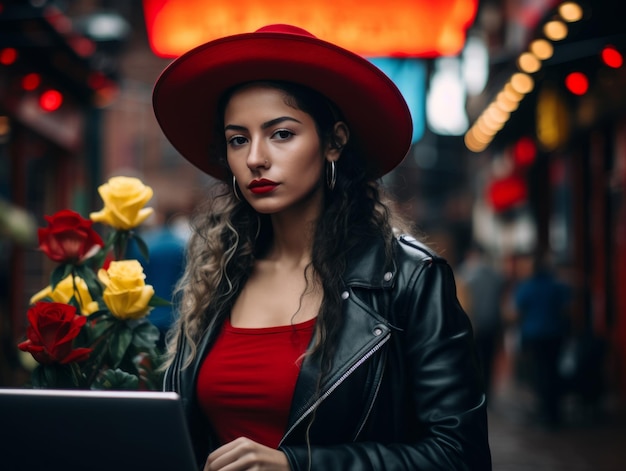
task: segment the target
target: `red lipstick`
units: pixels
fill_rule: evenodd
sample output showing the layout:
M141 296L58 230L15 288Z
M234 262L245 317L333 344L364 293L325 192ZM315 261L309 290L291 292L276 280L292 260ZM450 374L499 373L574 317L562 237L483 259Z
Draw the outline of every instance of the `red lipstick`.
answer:
M253 193L258 194L262 194L270 192L274 190L278 185L278 183L272 181L267 179L257 179L259 180L254 180L248 185L248 189Z

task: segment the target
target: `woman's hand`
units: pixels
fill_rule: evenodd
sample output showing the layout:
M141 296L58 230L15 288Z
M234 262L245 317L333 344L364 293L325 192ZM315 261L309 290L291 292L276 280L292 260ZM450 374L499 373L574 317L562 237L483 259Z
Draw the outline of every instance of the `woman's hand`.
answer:
M282 452L260 444L253 441L245 437L241 437L220 447L209 455L204 467L204 471L289 471L290 469L286 455Z

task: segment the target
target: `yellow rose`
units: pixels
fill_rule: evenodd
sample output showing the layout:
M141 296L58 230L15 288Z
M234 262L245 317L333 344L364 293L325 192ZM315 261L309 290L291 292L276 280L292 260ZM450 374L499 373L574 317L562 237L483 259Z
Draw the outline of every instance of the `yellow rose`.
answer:
M147 315L151 308L148 304L155 293L153 287L145 284L145 276L142 265L136 260L111 261L108 270L100 269L97 276L105 286L103 299L112 314L116 317L122 319L138 319Z
M53 291L50 285L32 296L30 300L30 305L45 298L49 298L58 303L68 304L74 295L80 306L81 315L87 316L95 312L99 309L98 303L92 299L85 281L79 277L74 277L74 282L72 282L72 276L69 275L58 283Z
M98 191L104 203L104 208L100 211L91 213L90 218L95 222L102 222L114 228L122 230L128 230L136 227L146 220L153 212L153 208L144 208L145 204L152 198L153 192L152 188L143 184L138 178L120 176L111 178L108 182L99 187Z

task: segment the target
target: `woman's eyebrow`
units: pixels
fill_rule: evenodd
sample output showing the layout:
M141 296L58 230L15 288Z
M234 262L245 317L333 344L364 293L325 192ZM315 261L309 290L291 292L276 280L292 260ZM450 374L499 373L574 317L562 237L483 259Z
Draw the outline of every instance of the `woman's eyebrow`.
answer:
M302 124L302 122L292 117L286 116L282 116L263 123L261 127L262 129L266 129L277 124L281 123L285 121L293 121L297 123Z
M302 122L292 117L286 116L282 116L277 118L276 118L269 121L265 122L261 125L261 129L266 129L280 123L287 121L292 121L297 123L302 124ZM225 126L224 131L230 130L241 131L247 131L247 127L233 124L229 124Z
M248 129L244 126L242 126L231 124L224 126L224 131L230 130L239 131L245 131Z

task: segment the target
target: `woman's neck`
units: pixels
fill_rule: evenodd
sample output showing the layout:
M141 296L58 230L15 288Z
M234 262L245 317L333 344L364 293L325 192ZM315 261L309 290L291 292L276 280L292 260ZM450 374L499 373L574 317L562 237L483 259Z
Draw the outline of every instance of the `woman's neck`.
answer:
M315 229L315 225L320 213L319 206L315 205L310 205L305 208L274 214L270 217L273 231L273 239L266 257L263 258L270 260L281 260L293 266L305 266L309 264L311 260L312 248Z
M265 259L277 261L280 260L285 263L295 266L299 265L306 266L311 260L314 226L314 221L308 220L304 220L296 222L278 217L272 217L273 233L273 239L269 250Z

